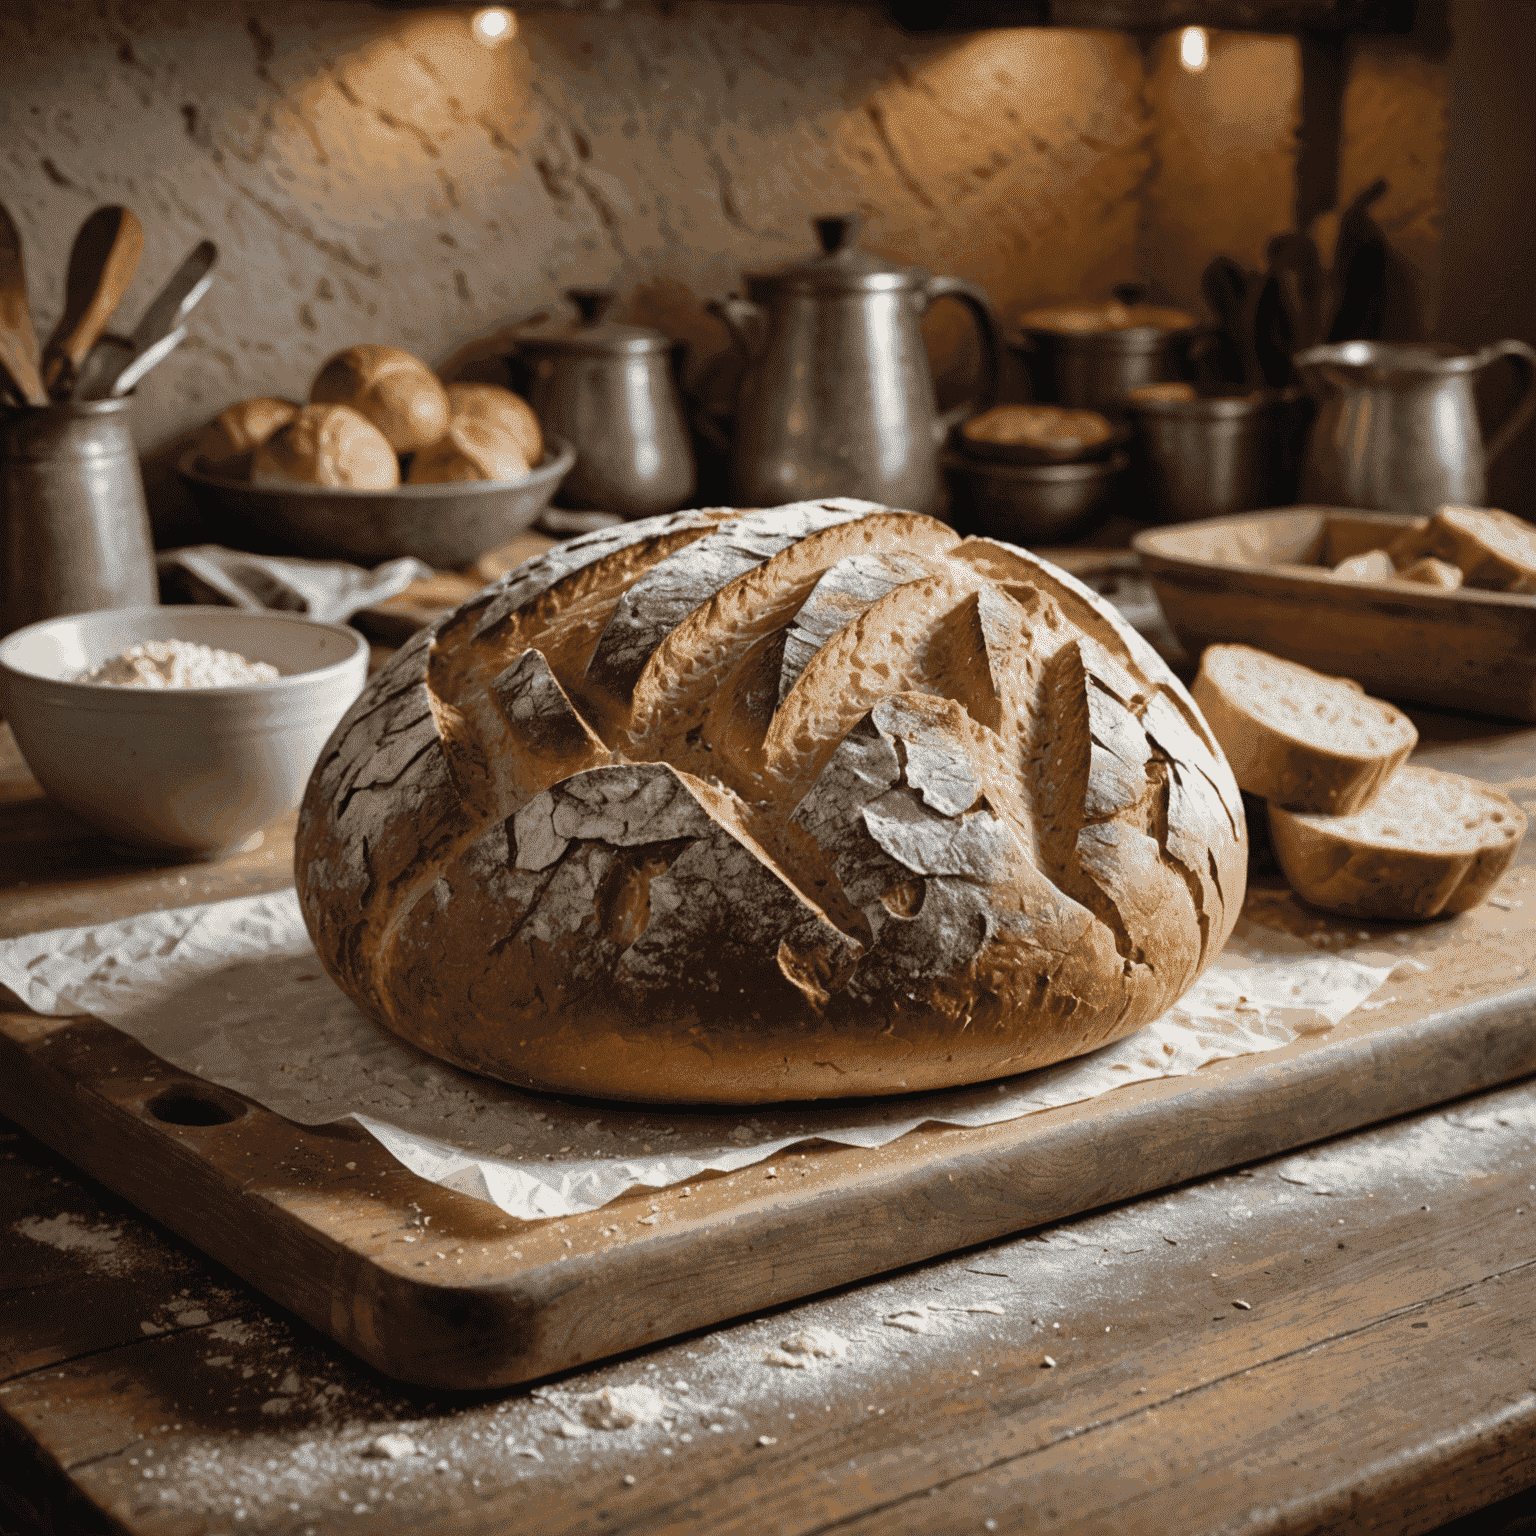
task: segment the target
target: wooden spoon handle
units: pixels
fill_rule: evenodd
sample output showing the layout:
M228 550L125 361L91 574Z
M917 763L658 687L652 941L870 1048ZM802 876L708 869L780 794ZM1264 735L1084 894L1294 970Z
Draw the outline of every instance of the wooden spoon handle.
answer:
M9 381L11 386L26 405L45 408L51 403L36 367L15 333L8 330L0 330L0 371Z
M8 211L0 204L0 329L10 333L35 375L40 367L40 348L35 332L28 302L23 258L19 233Z
M83 224L72 249L66 284L65 308L43 352L43 380L54 399L68 398L82 363L107 325L137 271L144 244L142 226L130 209L115 205L96 210Z

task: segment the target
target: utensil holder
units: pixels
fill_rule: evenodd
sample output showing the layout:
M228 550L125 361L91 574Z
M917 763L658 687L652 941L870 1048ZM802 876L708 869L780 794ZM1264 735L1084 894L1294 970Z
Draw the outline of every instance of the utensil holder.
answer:
M0 414L0 635L47 618L102 609L155 605L158 599L153 545L138 457L130 429L130 397L14 409Z

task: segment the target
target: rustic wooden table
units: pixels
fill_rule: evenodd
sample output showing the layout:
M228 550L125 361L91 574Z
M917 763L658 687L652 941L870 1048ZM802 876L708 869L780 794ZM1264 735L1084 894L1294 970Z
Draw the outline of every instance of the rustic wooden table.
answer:
M370 1371L11 1125L0 1127L0 1533L315 1533L362 1528L422 1532L1214 1532L1429 1531L1467 1517L1463 1530L1522 1529L1520 1500L1495 1517L1486 1507L1536 1483L1536 1082L1526 1081L680 1339L532 1387L470 1397L406 1388ZM258 851L220 866L149 871L113 860L98 839L41 798L3 734L0 747L0 933L15 933L283 886L290 854L282 827ZM1443 1005L1473 1001L1522 979L1536 932L1536 883L1528 863L1502 886L1501 909L1426 933ZM1422 715L1422 759L1500 782L1536 810L1536 730ZM830 1330L847 1351L776 1365L780 1342L809 1328ZM380 1453L384 1434L404 1434L398 1458Z

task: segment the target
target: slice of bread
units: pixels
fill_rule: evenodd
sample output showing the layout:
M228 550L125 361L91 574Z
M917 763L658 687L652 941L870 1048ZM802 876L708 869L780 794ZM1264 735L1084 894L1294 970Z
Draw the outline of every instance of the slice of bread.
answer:
M1212 645L1205 650L1192 691L1243 790L1293 810L1339 816L1363 809L1416 745L1417 731L1408 718L1390 705L1365 695L1357 682L1318 673L1251 647L1235 645Z
M1299 898L1320 910L1347 916L1382 920L1425 919L1462 912L1480 903L1510 865L1524 835L1527 819L1515 803L1494 788L1464 777L1423 767L1403 767L1384 785L1368 809L1346 817L1292 813L1271 804L1269 815L1271 842L1285 876Z

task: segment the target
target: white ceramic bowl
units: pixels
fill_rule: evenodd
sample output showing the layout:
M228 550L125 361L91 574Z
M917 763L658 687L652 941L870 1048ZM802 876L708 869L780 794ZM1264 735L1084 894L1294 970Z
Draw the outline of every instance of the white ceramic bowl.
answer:
M320 750L366 680L368 645L358 631L291 615L202 606L168 606L103 611L49 620L23 628L0 641L0 707L32 772L52 799L138 853L178 860L219 858L250 844L262 827L297 806ZM282 675L275 682L224 688L152 689L84 684L70 680L142 641L172 639L195 642L274 664Z

